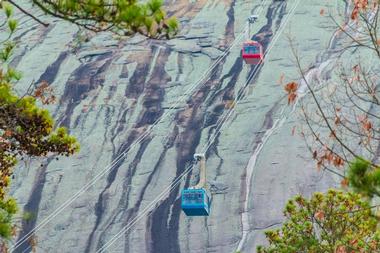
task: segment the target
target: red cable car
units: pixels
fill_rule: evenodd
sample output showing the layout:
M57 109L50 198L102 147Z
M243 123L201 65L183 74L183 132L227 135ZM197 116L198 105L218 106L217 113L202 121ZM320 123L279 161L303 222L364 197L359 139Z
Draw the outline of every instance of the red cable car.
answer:
M263 49L262 45L259 42L250 40L243 43L242 56L246 63L255 65L260 64L263 60Z

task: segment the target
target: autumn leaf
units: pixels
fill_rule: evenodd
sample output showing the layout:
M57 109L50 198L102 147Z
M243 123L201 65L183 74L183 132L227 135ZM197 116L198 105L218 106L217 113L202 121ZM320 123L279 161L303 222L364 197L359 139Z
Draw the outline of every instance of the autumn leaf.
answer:
M336 116L335 121L334 120L335 125L339 125L341 122L340 118L338 117L340 116Z
M12 135L12 131L8 130L7 129L4 133L4 136L7 137L11 137Z
M314 214L314 218L319 219L317 220L321 220L324 219L325 215L323 211L318 211Z
M288 104L290 104L294 102L297 96L297 94L295 93L290 93L288 96Z
M334 159L334 155L330 152L327 152L326 157L326 161L327 159L328 163L332 163Z
M339 167L343 166L344 164L344 160L340 157L336 155L333 162L334 166Z
M298 88L298 84L294 82L291 82L285 85L285 89L287 93L292 93L296 92Z
M342 245L343 246L338 246L336 249L335 253L349 253L346 251L346 247Z
M48 82L44 81L42 81L36 88L33 94L33 97L38 98L42 103L43 104L47 105L48 104L54 103L56 101L56 97L53 94L53 89L50 87Z
M359 12L359 9L356 7L355 7L352 12L351 14L351 18L352 20L356 20L358 16Z
M280 76L278 83L280 84L284 84L283 83L285 77L285 75L283 72Z
M360 9L366 9L368 5L368 0L356 0L354 1L356 6Z
M321 160L320 159L317 163L317 171L320 171L323 164L323 161Z
M369 121L367 121L363 123L363 126L364 130L368 131L372 129L372 123Z
M349 180L347 178L343 178L345 179L342 179L340 183L342 188L347 188L349 185Z
M355 247L357 246L358 242L358 240L356 239L354 239L350 241L350 244Z
M288 104L292 103L293 102L294 102L297 97L297 96L296 92L298 88L298 84L294 82L289 82L291 83L287 83L284 88L285 90L288 94Z
M370 242L370 245L371 249L375 250L377 247L378 243L374 240Z

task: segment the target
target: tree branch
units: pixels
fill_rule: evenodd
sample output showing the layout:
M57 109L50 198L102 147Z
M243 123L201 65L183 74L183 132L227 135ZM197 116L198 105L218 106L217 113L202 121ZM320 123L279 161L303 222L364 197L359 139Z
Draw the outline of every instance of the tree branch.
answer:
M42 21L35 16L30 13L17 4L12 0L7 0L7 1L18 9L26 15L30 17L39 23L46 27L49 26L49 23L46 23Z

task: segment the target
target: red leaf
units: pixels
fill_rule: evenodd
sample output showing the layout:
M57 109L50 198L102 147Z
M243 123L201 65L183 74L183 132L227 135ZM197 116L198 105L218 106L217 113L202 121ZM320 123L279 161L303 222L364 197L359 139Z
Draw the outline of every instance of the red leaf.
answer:
M285 85L285 89L287 92L288 93L292 93L296 92L298 88L298 84L294 82L291 82Z

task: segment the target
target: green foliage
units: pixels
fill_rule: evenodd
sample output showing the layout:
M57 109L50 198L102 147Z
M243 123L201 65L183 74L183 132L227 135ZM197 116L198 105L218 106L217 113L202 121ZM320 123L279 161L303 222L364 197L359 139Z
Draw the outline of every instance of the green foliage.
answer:
M14 214L16 214L17 210L18 210L16 201L12 198L7 198L9 199L0 199L0 236L9 240L11 236L13 231L12 222L12 218Z
M2 2L0 7L4 14L6 27L1 27L8 30L8 38L1 43L0 52L0 237L8 239L14 234L13 218L17 211L17 205L16 200L7 196L7 192L11 181L11 177L18 158L24 156L45 156L49 154L67 155L71 155L79 150L79 146L74 137L70 136L65 128L58 128L54 131L54 122L49 112L45 109L39 108L36 103L37 99L29 94L22 96L17 95L14 90L14 82L21 78L21 74L8 64L12 55L15 44L11 39L17 27L17 21L12 18L13 11L10 5L6 2Z
M163 0L152 0L146 1L128 0L124 1L116 0L112 0L105 2L101 0L85 0L81 1L73 0L55 0L51 1L37 0L33 0L33 3L40 8L46 13L66 20L85 28L96 32L110 30L126 35L131 35L138 33L154 38L162 38L160 37L170 38L176 35L178 31L178 23L176 19L167 17L166 13L162 8Z
M65 128L60 127L54 130L54 122L49 112L36 104L38 97L44 105L55 100L44 97L44 91L49 89L49 84L44 84L43 88L36 90L33 96L29 93L22 96L17 95L13 88L15 82L21 78L21 74L9 65L12 53L16 45L11 39L18 26L17 20L13 19L13 10L11 4L17 7L16 3L0 1L0 10L5 21L0 27L3 31L8 30L8 37L2 40L0 47L0 237L9 239L13 233L14 227L12 223L13 216L17 211L17 205L15 200L7 196L7 191L9 187L13 170L18 158L24 156L47 156L48 154L71 155L79 150L79 145L74 137L70 136ZM112 0L105 2L101 0L54 0L50 1L32 0L34 4L46 13L71 22L85 28L96 32L110 30L127 35L139 33L152 38L172 37L178 32L178 21L173 17L169 18L162 8L163 0L152 0L142 3L135 0ZM28 14L41 23L33 14ZM32 217L26 216L27 220Z
M269 242L269 247L259 246L258 253L283 253L306 252L310 253L339 252L343 253L348 252L380 252L380 233L377 229L378 220L373 216L370 206L367 201L363 200L359 194L330 189L327 193L315 193L310 200L306 199L302 196L298 196L288 201L284 211L286 219L281 228L264 232Z
M375 195L380 196L380 167L375 167L368 161L362 158L357 158L349 164L348 174L348 178L350 186L356 191L366 196L372 197Z
M13 14L13 10L11 6L11 5L6 2L3 4L4 12L5 13L7 18L9 19Z

